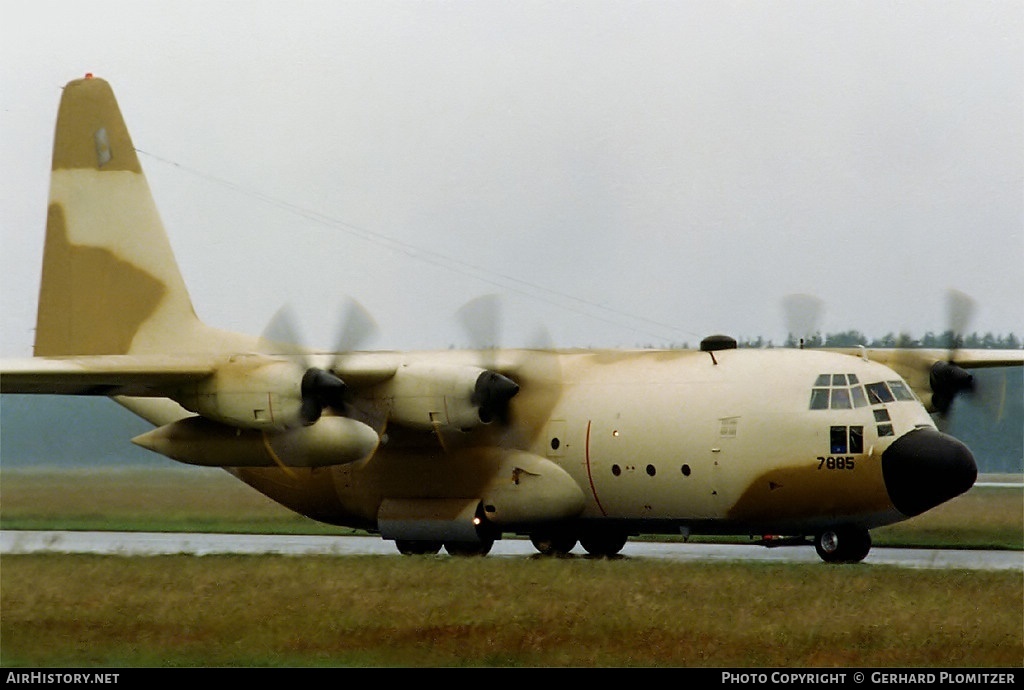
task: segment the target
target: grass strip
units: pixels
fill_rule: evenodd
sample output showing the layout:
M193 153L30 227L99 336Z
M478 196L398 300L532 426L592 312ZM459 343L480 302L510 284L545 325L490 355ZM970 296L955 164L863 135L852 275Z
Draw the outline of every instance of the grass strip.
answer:
M146 556L30 555L4 557L0 577L0 641L4 666L219 666L382 666L457 667L485 666L868 667L1019 667L1024 656L1024 573L913 570L872 566L688 563L624 559L517 559L426 557Z

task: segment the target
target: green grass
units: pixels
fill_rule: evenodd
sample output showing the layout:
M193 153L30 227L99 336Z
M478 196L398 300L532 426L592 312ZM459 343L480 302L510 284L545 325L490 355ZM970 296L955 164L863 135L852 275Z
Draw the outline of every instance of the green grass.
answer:
M815 564L680 563L638 559L401 557L393 556L337 557L235 556L169 556L135 557L48 554L3 556L0 579L0 661L6 667L501 666L865 667L1020 667L1024 662L1024 572L941 571ZM6 529L106 529L312 533L346 533L294 515L222 472L190 469L163 471L4 471L0 477L0 523ZM875 544L1023 548L1024 493L1017 489L978 489L914 520L872 532Z
M28 555L4 558L0 578L0 635L4 666L741 666L797 667L1020 666L1024 653L1021 573L920 571L881 567L805 565L688 564L641 560L354 557L297 558L278 556L148 557Z

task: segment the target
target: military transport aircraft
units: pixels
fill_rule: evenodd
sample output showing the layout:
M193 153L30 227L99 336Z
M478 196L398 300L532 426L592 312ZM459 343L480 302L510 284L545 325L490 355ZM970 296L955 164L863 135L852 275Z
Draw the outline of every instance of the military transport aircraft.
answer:
M957 392L970 387L970 366L1021 365L1022 352L937 351L832 351L816 349L738 349L731 337L711 336L696 351L504 349L423 352L345 351L334 353L306 352L281 337L240 335L215 329L198 320L110 85L90 75L65 87L57 120L34 357L4 361L0 376L2 392L109 396L155 425L134 443L184 463L222 468L293 511L327 523L364 528L394 542L402 553L485 554L503 535L527 535L542 554L566 553L579 544L592 555L615 555L632 534L779 535L771 543L812 543L825 562L860 562L870 549L869 529L908 519L968 490L977 478L974 457L961 442L939 431L928 410L944 410Z

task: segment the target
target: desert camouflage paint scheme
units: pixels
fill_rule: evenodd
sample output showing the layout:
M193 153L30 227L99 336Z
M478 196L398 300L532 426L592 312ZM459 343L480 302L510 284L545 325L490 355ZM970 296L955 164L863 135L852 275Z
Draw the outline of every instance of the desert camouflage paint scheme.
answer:
M938 431L926 407L935 395L944 401L968 385L971 365L1021 365L1022 352L958 352L955 366L940 352L737 349L729 337L710 337L698 351L510 350L315 353L289 343L213 329L198 320L112 90L104 80L88 77L66 85L58 115L34 358L4 361L0 379L3 392L110 396L155 426L133 442L183 463L220 467L292 510L327 523L365 528L395 542L403 553L483 554L504 534L527 534L542 553L565 553L580 543L591 554L614 555L631 535L646 533L779 535L771 543L813 543L825 561L859 562L870 550L869 530L919 514L971 488L977 475L974 457L962 443Z

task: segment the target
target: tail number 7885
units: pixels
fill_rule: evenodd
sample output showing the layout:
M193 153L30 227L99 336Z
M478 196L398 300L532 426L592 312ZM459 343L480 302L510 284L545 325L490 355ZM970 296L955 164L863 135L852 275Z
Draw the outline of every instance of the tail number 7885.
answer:
M818 470L853 470L855 466L855 461L853 456L818 456Z

